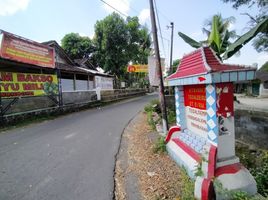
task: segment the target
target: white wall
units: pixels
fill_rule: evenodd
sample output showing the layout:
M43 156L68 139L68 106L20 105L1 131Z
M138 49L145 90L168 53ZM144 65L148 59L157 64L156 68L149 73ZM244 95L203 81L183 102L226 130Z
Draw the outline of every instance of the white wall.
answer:
M75 82L76 86L76 90L81 91L83 91L88 90L88 86L86 85L88 85L88 81L86 80L76 80Z
M73 79L61 79L61 83L62 89L63 92L70 91L74 91L74 86L73 81L74 83Z
M108 77L96 76L94 77L95 81L95 87L98 88L105 89L110 90L108 89L113 89L113 78Z
M268 97L268 88L265 88L263 83L261 83L260 86L260 92L259 97Z

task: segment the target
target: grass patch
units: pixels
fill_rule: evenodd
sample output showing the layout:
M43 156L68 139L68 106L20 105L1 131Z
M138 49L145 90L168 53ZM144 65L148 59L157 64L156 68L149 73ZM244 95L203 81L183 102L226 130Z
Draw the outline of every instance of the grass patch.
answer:
M166 147L165 138L163 137L159 137L153 147L153 152L156 153L163 153L167 152Z
M181 190L180 199L185 200L192 200L196 199L194 197L194 182L188 175L185 169L183 168L179 168L181 169L180 172L181 170L180 182L182 183L181 186Z

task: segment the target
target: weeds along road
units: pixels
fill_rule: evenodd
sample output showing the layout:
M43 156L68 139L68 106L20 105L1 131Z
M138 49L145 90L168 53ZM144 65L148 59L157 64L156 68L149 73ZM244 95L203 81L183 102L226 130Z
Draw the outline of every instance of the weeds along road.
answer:
M157 98L157 95L148 95L102 107L75 113L54 119L3 132L0 133L0 200L91 200L107 200L113 198L115 156L119 148L121 135L125 126L151 99Z

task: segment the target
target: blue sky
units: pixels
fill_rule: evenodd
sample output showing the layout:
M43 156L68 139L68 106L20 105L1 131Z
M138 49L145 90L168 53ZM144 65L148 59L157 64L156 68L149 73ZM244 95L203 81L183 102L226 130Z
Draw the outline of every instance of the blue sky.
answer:
M112 9L99 0L0 0L0 29L40 42L51 40L56 40L59 42L65 34L73 32L88 36L93 38L94 32L94 25L96 21L102 19L114 10ZM205 20L211 18L214 14L221 13L223 17L235 16L236 21L231 27L236 30L238 34L244 33L248 21L248 17L239 13L249 12L254 15L258 9L243 7L238 10L234 10L230 4L225 4L220 0L156 0L158 11L159 9L160 26L162 31L164 48L160 39L161 56L167 57L167 63L169 58L169 49L170 31L166 27L172 20L175 24L174 37L174 46L173 59L181 58L183 54L188 53L195 50L178 37L178 31L185 33L198 41L206 38L201 31ZM151 28L149 13L149 0L104 0L125 14L131 16L139 16L141 22ZM250 43L242 48L240 57L233 57L227 61L229 63L251 65L258 62L259 68L268 58L267 53L257 53Z

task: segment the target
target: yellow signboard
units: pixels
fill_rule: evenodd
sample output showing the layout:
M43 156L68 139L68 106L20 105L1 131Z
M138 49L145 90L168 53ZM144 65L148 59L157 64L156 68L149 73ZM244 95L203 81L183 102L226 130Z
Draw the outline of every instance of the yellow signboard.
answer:
M50 95L54 95L58 94L58 84L57 75L49 74L36 74L24 73L4 72L0 72L0 94L2 98L10 98L26 96L33 96Z
M148 65L130 65L127 67L127 71L130 72L139 72L148 73Z

